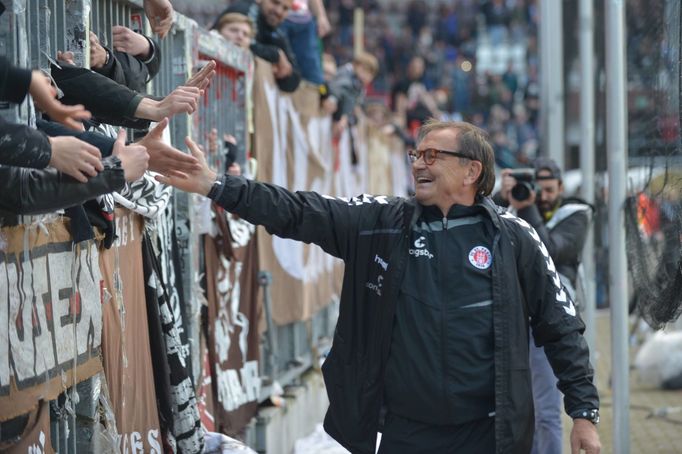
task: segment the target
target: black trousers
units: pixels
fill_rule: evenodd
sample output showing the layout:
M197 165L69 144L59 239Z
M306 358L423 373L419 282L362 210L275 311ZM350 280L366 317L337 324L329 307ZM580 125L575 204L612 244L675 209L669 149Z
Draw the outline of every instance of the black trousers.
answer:
M432 425L404 418L389 412L386 417L378 454L495 454L495 443L494 416L459 425Z

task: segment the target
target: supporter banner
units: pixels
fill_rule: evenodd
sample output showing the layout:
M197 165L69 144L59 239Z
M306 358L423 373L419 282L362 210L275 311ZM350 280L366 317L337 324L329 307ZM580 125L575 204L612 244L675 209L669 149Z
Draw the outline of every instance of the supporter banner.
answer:
M18 442L10 447L6 447L2 451L7 454L50 454L54 453L52 446L50 427L50 417L49 402L41 401L37 409L29 414L25 429L19 438Z
M351 195L361 193L363 178L356 173L350 161L349 140L342 143L343 150L336 154L341 157L341 165L335 166L335 150L331 142L330 118L321 115L319 109L319 97L313 87L304 86L291 95L282 94L276 87L269 64L258 60L254 88L255 129L254 150L259 163L258 178L293 190L310 190L329 195L349 195L344 190L354 191ZM258 230L260 268L271 272L273 276L272 293L275 297L273 308L273 321L281 325L307 319L331 301L332 297L340 291L342 262L326 254L319 247L268 235L263 228Z
M35 409L39 400L52 400L67 388L94 375L101 370L100 351L102 328L101 298L100 294L101 278L98 262L98 253L93 241L73 245L67 221L59 220L46 225L7 227L0 230L0 422Z
M126 209L117 208L115 213L117 240L112 248L103 252L99 258L104 280L104 302L102 306L104 318L104 331L102 346L105 374L119 434L119 448L121 453L138 452L163 453L150 349L142 256L142 243L143 221L141 216Z
M214 394L213 392L212 369L209 359L208 349L204 335L201 338L201 350L202 372L199 380L199 384L197 392L197 398L199 411L202 425L208 433L216 431L215 425Z
M159 256L161 263L161 279L168 294L169 303L173 314L175 329L180 338L181 344L178 353L183 360L190 361L190 347L182 308L186 305L183 294L183 283L180 263L180 241L178 241L175 218L176 212L174 204L169 204L165 211L156 218Z
M219 235L215 238L205 235L206 280L208 305L209 359L212 378L214 401L212 407L215 428L220 432L233 436L238 435L256 413L261 385L259 373L259 332L260 308L258 295L258 253L254 226L218 208L216 213Z

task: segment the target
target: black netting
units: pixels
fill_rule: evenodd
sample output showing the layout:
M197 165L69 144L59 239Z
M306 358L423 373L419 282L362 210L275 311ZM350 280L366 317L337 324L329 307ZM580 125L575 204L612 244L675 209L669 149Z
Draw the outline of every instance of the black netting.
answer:
M682 250L681 246L682 226L682 171L680 122L682 115L680 84L682 77L682 37L680 33L682 17L679 0L630 0L627 5L628 118L628 137L631 169L628 175L629 196L626 203L626 245L632 288L631 310L637 310L650 325L656 329L677 318L682 311Z

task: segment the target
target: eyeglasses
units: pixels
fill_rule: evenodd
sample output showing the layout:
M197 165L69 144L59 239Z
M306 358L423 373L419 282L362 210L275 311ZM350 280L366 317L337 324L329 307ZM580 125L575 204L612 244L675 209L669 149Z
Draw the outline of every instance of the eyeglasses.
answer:
M432 165L435 161L440 153L446 154L462 158L473 160L478 160L459 152L450 151L431 148L428 148L420 150L414 149L408 150L408 157L412 163L418 161L422 156L426 165Z

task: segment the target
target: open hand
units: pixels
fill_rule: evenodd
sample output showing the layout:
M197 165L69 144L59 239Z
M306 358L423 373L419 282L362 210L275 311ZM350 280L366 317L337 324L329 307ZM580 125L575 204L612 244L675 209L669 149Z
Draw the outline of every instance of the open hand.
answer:
M40 70L33 70L29 91L33 99L36 106L39 110L48 114L51 119L60 123L72 129L81 131L85 129L81 121L91 119L91 114L82 105L68 106L61 103L56 97L56 90L51 84L50 80Z
M196 193L206 196L210 190L217 177L216 173L211 170L206 161L204 154L196 143L187 137L185 141L193 157L197 159L198 165L197 169L189 172L182 173L176 172L171 175L160 175L156 177L157 181L173 186L183 191Z
M152 27L154 33L158 34L160 38L164 38L169 31L173 23L173 7L169 0L144 0L144 7L145 13Z
M184 172L191 172L200 168L199 164L196 158L179 150L164 142L163 137L163 133L170 121L165 117L161 122L156 125L148 134L137 143L145 147L149 156L149 170L164 174L171 174L175 171Z
M59 137L50 137L49 139L51 146L51 157L49 165L83 183L87 182L89 177L93 177L103 170L100 151L95 147L75 137L69 136L61 136Z
M151 52L151 45L148 39L144 36L124 26L117 25L112 27L113 39L112 45L115 50L126 53L144 59L148 59Z

